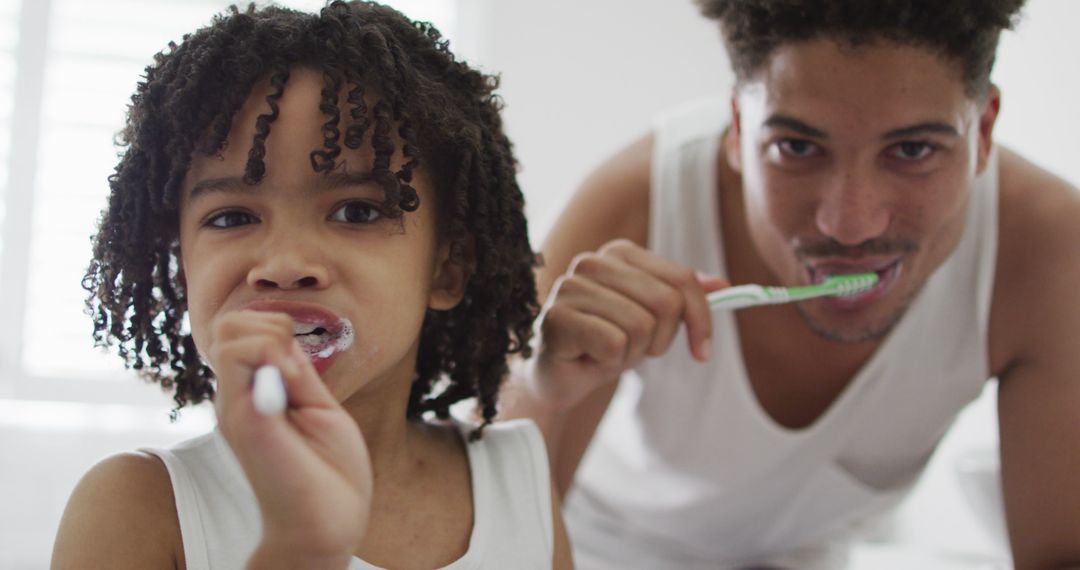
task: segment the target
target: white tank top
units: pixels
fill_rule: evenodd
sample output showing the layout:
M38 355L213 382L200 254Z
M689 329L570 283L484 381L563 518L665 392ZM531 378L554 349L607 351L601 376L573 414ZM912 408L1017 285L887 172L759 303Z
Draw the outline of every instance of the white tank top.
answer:
M474 522L468 550L462 557L443 568L457 570L498 568L551 569L553 560L553 525L549 471L546 450L539 429L529 420L514 420L486 426L481 440L466 444L471 473ZM166 449L143 449L162 459L170 475L180 524L187 570L237 570L245 567L261 536L261 518L255 496L234 455L219 431L215 431ZM378 568L354 556L348 570L372 570ZM474 426L456 422L464 437Z
M666 356L648 360L623 378L577 474L576 484L566 502L565 517L579 568L731 568L764 563L805 569L830 566L846 557L845 533L855 524L896 504L911 486L957 413L978 395L988 377L987 330L997 239L997 154L976 182L968 209L966 227L957 248L930 279L899 324L824 414L812 426L794 431L779 425L760 406L747 379L734 318L729 311L715 314L711 361L702 365L689 358L683 330ZM652 168L649 250L709 274L726 275L719 219L716 170L721 134L729 123L726 101L714 100L687 105L661 117L656 124Z

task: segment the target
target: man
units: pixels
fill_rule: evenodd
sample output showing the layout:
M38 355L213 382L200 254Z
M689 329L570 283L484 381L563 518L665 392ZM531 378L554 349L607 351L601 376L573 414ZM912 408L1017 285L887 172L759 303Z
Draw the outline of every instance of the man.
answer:
M848 529L895 505L910 488L950 423L990 377L998 379L1004 495L1013 558L1020 569L1080 566L1080 302L1080 192L992 141L1002 97L989 79L1000 30L1010 26L1023 0L797 1L699 0L703 13L719 21L738 81L730 101L696 104L660 117L653 132L622 150L586 180L547 239L539 287L546 299L539 353L512 385L516 397L504 415L530 415L543 427L558 484L567 497L566 513L577 562L584 568L828 567L843 559ZM731 283L797 286L820 282L830 275L876 271L880 282L864 294L726 313L709 311L705 294Z

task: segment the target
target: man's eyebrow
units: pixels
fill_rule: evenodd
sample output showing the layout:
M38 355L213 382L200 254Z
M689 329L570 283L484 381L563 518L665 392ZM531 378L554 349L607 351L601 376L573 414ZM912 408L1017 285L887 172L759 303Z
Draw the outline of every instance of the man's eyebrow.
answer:
M188 200L194 200L201 195L211 192L238 193L252 193L256 191L256 186L245 183L241 177L229 177L211 178L194 183ZM374 181L374 176L369 172L358 173L335 170L322 176L315 188L316 191L327 191L346 187L364 185Z
M773 114L766 119L763 124L768 127L778 127L792 130L809 137L821 139L828 139L829 135L823 131L793 117L781 114Z
M942 134L954 137L961 137L960 133L955 127L943 122L933 121L930 121L896 129L889 131L881 137L887 140L905 138L921 134L933 133L934 134Z

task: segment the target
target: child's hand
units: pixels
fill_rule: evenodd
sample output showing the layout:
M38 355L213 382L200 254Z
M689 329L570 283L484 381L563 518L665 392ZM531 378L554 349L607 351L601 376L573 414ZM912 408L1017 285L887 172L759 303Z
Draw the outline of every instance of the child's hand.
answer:
M541 343L530 380L532 390L554 410L566 410L582 400L595 389L618 378L622 372L639 364L645 357L662 355L668 350L681 324L686 324L691 355L699 361L707 360L712 331L712 319L706 298L706 293L728 286L724 279L699 277L690 269L654 254L627 240L614 240L595 252L577 255L563 276L556 279L540 317Z
M219 382L215 405L220 429L239 460L255 492L262 513L263 539L253 561L272 561L272 565L300 567L344 567L360 543L366 529L372 493L372 472L365 443L356 423L335 400L294 338L294 326L291 317L278 313L239 311L225 314L215 324L208 356ZM254 371L267 364L279 367L285 382L289 405L283 414L264 415L256 410L251 392Z

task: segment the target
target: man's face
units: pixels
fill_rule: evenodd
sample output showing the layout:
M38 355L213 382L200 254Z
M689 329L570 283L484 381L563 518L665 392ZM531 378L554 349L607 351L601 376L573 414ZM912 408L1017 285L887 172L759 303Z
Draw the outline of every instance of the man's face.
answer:
M923 49L876 42L856 47L821 39L779 47L757 75L741 84L734 97L736 120L728 155L730 163L742 174L746 218L754 249L768 271L786 286L815 284L834 274L876 271L881 280L868 292L849 298L827 298L801 303L799 308L811 328L829 338L849 342L879 338L889 331L928 277L954 249L964 229L965 209L975 175L984 168L999 100L995 90L984 103L967 96L959 66Z

